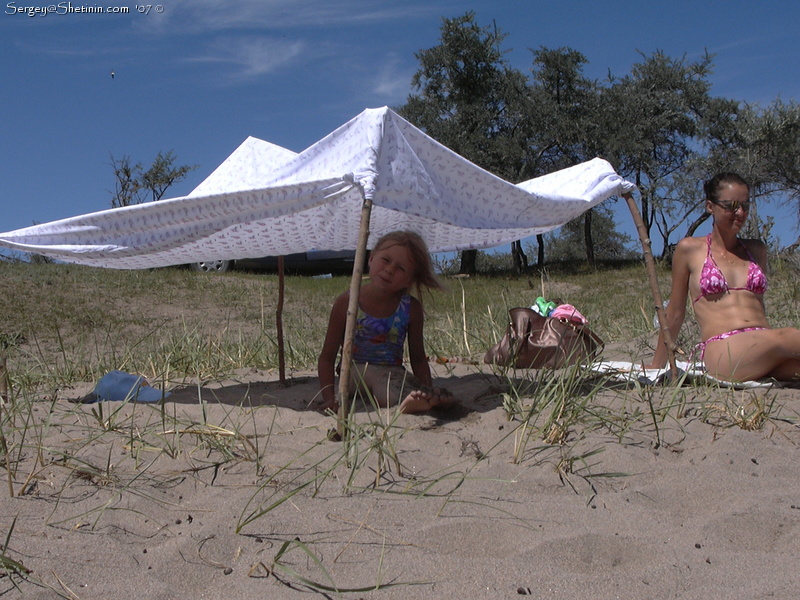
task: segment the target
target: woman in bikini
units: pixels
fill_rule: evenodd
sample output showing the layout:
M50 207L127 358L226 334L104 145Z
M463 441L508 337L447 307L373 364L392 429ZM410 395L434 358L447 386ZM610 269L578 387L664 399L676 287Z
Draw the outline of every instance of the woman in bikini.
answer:
M693 352L694 358L703 361L708 374L718 379L730 381L746 381L769 377L781 380L800 380L800 330L793 328L771 329L767 322L763 300L767 285L766 274L767 254L766 247L760 240L737 238L748 215L750 205L749 186L739 175L721 172L705 184L706 209L713 217L712 232L704 237L686 237L678 243L673 259L671 292L666 314L666 323L675 340L685 319L687 296L691 298L702 341ZM668 352L662 334L660 336L650 368L662 368L667 364Z

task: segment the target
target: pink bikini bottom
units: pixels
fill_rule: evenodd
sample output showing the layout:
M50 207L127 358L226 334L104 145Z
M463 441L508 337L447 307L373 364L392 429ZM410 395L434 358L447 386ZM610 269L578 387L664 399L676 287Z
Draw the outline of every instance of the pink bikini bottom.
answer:
M769 329L765 327L747 327L734 330L713 336L702 342L697 345L692 352L690 359L690 361L699 350L699 361L703 360L706 347L709 343L720 340L726 339L740 333L752 331L756 331Z

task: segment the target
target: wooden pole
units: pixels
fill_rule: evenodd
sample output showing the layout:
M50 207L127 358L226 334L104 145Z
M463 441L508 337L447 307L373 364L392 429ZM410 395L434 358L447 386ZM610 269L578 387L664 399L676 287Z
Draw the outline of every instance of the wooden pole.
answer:
M355 255L355 261L350 285L345 334L343 342L340 376L338 390L339 420L337 428L340 439L344 440L349 431L346 424L350 411L350 401L349 384L353 350L353 342L358 308L359 296L365 261L371 214L372 199L364 196L362 187L362 196L363 200L361 213L359 235Z
M281 384L286 385L285 362L285 355L282 318L284 302L284 291L285 287L284 276L284 257L282 255L278 257L278 266L279 288L278 302L276 312L276 330L278 341L279 377Z
M0 348L0 404L9 402L9 381L7 369L7 357L4 351Z
M0 346L0 418L2 418L2 409L10 402L7 367L7 358L4 347ZM9 449L2 429L0 429L0 449L5 456L5 463L8 479L8 487L10 497L14 497L14 493L12 473L10 465Z
M657 276L655 263L651 249L651 242L647 235L647 231L640 212L630 192L622 194L626 201L637 229L642 246L650 285L661 332L668 350L668 356L672 381L677 379L677 368L675 360L675 354L677 347L668 328Z

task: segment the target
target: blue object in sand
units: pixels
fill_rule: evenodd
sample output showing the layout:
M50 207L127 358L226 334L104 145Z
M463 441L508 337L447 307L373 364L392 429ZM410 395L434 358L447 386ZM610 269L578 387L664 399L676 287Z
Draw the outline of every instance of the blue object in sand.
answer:
M95 386L94 393L97 401L121 401L128 400L142 402L158 402L163 398L170 395L166 392L162 394L162 391L152 387L148 384L144 377L117 370L113 370L102 377Z

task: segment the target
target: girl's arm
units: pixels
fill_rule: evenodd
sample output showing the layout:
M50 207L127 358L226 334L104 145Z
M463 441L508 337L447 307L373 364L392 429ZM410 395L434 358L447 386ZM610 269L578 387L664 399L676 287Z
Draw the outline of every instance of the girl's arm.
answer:
M411 311L407 335L410 362L413 374L423 385L432 386L432 378L429 365L425 351L423 334L424 314L421 303L416 298L412 297L411 302Z
M671 335L673 342L675 342L685 319L690 271L689 266L689 259L691 255L692 245L691 238L684 238L677 246L673 257L672 272L672 287L665 317L667 326ZM661 369L667 364L668 352L664 338L663 331L659 328L658 340L652 362L645 368Z
M337 298L331 310L328 326L324 343L318 359L318 375L321 394L323 401L323 409L329 408L334 409L336 405L335 372L335 366L344 338L348 300L349 293L345 293Z

